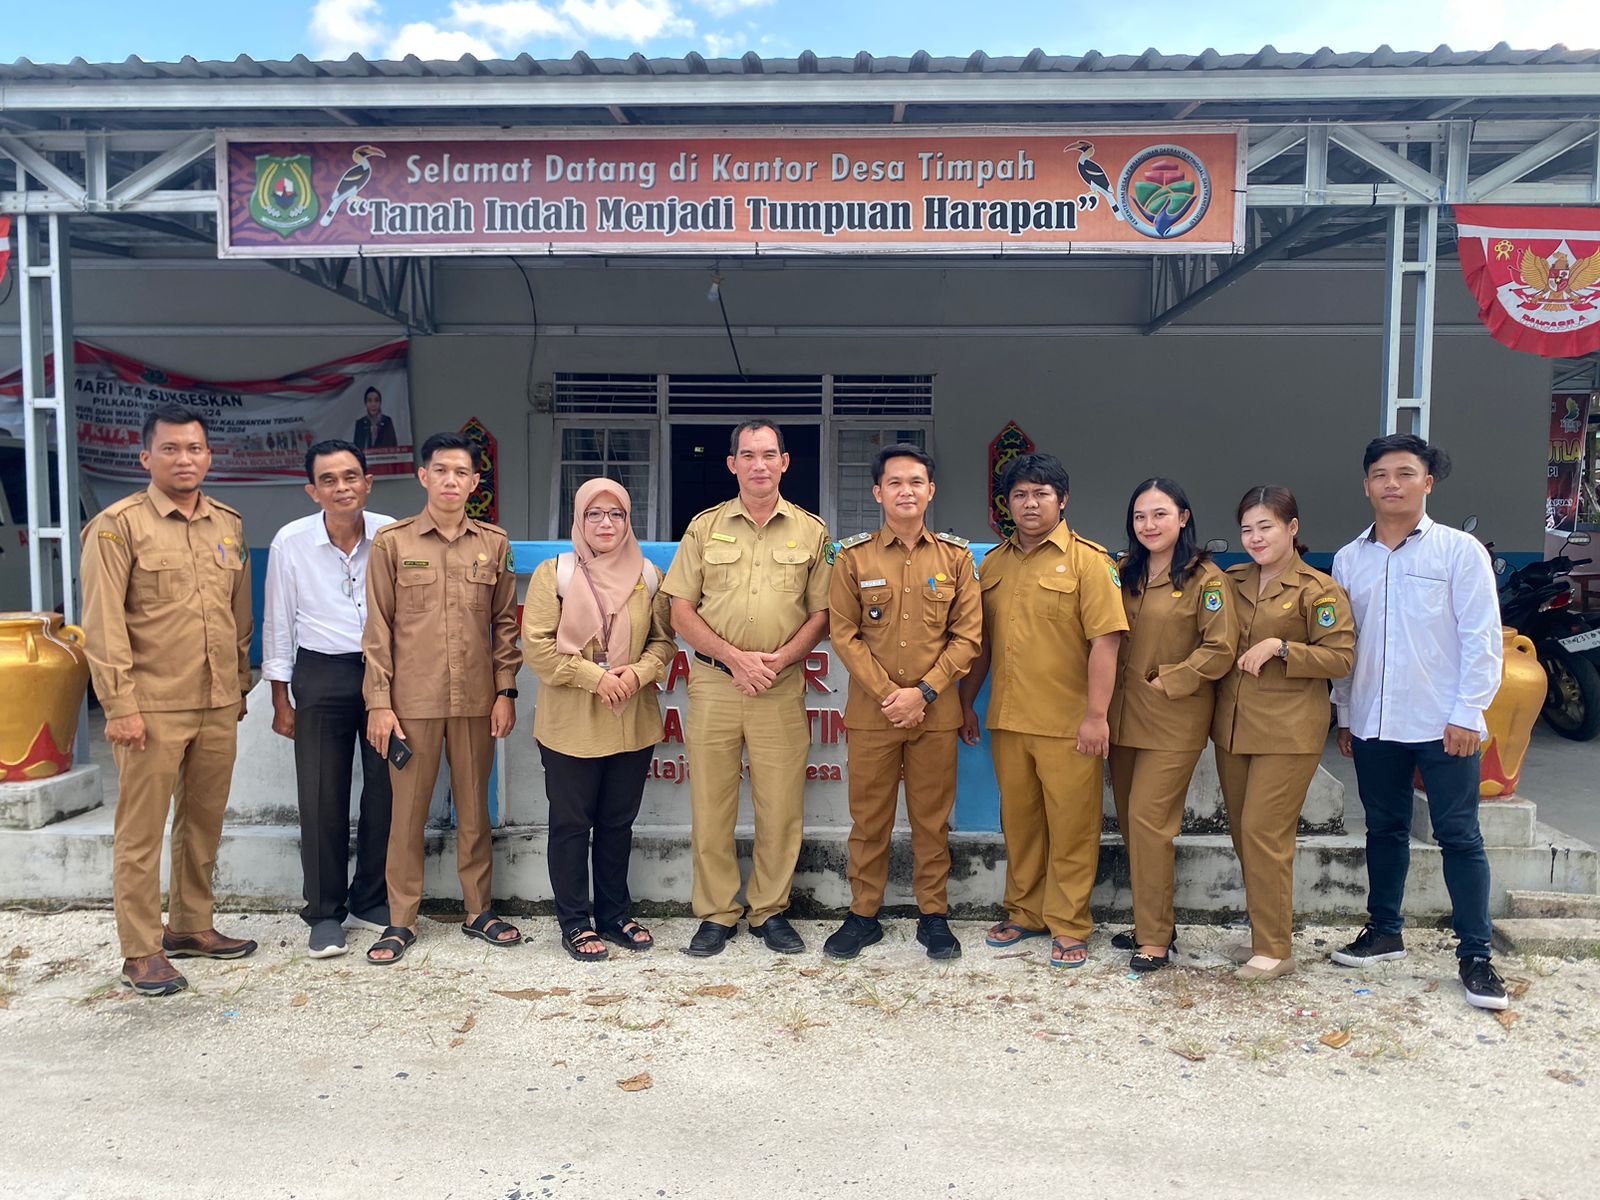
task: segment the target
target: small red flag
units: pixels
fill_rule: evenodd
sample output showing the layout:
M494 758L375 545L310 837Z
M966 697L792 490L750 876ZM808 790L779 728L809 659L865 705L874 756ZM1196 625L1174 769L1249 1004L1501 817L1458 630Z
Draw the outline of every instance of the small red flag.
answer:
M12 221L11 216L0 216L0 281L4 280L8 267L10 255L10 236Z

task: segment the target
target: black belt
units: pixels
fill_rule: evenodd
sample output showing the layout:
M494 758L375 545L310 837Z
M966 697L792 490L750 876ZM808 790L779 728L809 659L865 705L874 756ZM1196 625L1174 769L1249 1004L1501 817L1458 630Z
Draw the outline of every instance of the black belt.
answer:
M316 651L302 647L297 649L298 654L310 656L315 658L346 663L360 664L364 662L364 654L360 652L333 654Z
M733 673L731 669L728 665L721 661L712 657L696 651L694 657L699 661L722 671L731 677Z

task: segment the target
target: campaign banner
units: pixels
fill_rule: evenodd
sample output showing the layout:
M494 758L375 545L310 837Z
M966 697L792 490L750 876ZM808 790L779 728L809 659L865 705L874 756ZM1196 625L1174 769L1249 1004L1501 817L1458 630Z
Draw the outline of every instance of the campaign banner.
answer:
M177 403L204 414L209 424L213 463L207 478L211 484L305 483L304 454L316 442L336 437L361 445L372 475L408 474L414 469L407 368L408 342L402 340L273 380L208 382L160 368L85 342L76 342L73 387L79 461L83 470L108 478L140 481L148 477L139 462L144 421L151 409ZM21 370L0 378L0 428L15 437L23 436ZM53 379L53 357L47 361L47 378Z
M1550 445L1547 478L1546 530L1576 532L1579 512L1585 441L1591 397L1584 394L1558 394L1552 396L1550 414Z
M1600 350L1600 207L1578 208L1483 206L1455 206L1460 263L1468 285L1477 300L1480 318L1496 340L1515 350L1553 358L1579 357Z
M227 182L228 218L218 226L222 257L284 257L395 254L613 253L1112 252L1232 253L1243 245L1245 141L1242 127L1123 128L1114 133L1033 127L1023 131L886 130L737 135L630 130L616 134L476 131L287 135L239 132L218 135L218 175Z

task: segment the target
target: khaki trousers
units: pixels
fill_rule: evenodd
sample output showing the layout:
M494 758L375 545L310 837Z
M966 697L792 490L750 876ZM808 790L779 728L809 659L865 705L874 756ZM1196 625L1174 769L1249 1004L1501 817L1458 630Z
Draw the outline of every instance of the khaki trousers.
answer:
M1166 947L1173 937L1175 921L1174 907L1175 839L1180 830L1189 783L1202 751L1135 748L1112 745L1110 757L1111 778L1119 825L1127 848L1131 876L1136 938L1139 944Z
M1293 871L1298 819L1321 757L1318 753L1253 755L1237 755L1216 749L1217 769L1228 814L1230 834L1241 866L1252 933L1252 948L1256 954L1280 959L1292 957Z
M422 896L426 822L443 752L448 760L456 822L459 880L467 913L492 911L492 841L488 815L487 786L494 752L489 717L416 718L399 715L398 721L414 754L402 771L389 766L393 800L386 873L391 925L409 928L415 926Z
M1048 929L1052 936L1086 940L1094 928L1089 903L1098 867L1102 818L1103 760L1078 753L1074 739L992 730L989 735L1000 794L1001 821L1008 861L1004 901L1009 920L1028 929Z
M803 672L794 668L766 692L753 698L740 695L728 674L696 660L689 682L689 706L685 727L692 810L693 911L700 919L732 927L744 911L737 899L741 881L735 836L742 770L742 750L748 750L755 828L752 872L745 890L750 925L758 926L787 909L802 838L805 771L810 738L806 716Z
M174 933L198 933L213 928L213 877L236 752L238 705L207 709L142 713L146 729L146 748L139 752L123 746L112 747L120 784L114 823L113 896L119 938L124 958L146 957L162 951L160 859L169 806L172 812L169 924Z
M891 841L903 770L914 866L912 883L920 912L939 915L947 912L947 886L951 865L948 837L950 816L955 802L958 730L849 730L848 790L852 827L849 839L848 875L852 890L851 911L863 917L875 917L882 905L889 873Z

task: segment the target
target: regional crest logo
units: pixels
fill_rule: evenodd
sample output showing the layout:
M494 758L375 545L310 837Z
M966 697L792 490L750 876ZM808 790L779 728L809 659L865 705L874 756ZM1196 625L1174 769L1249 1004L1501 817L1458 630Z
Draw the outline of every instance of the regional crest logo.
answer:
M309 153L292 156L259 155L256 159L256 184L251 194L249 210L251 217L257 224L286 238L315 221L321 209L312 180L313 163Z
M1120 173L1117 191L1118 206L1130 226L1151 239L1168 240L1180 237L1197 226L1209 208L1212 192L1209 174L1198 156L1180 145L1165 144L1148 147L1131 157Z

